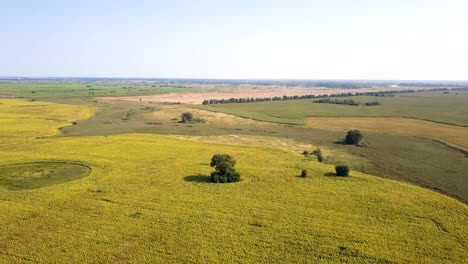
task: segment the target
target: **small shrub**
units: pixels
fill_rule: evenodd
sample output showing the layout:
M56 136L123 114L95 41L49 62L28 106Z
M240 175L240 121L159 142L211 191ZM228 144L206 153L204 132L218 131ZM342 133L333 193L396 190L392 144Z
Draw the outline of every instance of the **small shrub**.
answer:
M318 148L316 149L311 153L317 157L318 162L322 162L324 159L324 157L322 152L320 148Z
M337 177L338 176L342 176L344 177L349 176L349 171L350 171L348 166L346 165L337 165L335 168L336 172Z
M181 117L181 121L184 123L188 123L192 122L193 118L193 117L192 113L188 112L186 112L182 114Z
M320 152L317 156L318 163L319 162L323 162L324 158L323 154Z
M305 150L305 152L304 150L302 154L305 156L308 156L310 154L309 151Z
M345 144L352 145L357 145L363 137L362 133L358 130L352 130L348 131L346 136L345 139Z
M301 173L301 177L306 178L308 175L308 173L306 169L303 169Z

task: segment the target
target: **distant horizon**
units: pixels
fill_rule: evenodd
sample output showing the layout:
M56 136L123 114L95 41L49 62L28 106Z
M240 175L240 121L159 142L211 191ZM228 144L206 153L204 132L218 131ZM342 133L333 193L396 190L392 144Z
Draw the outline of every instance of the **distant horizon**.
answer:
M464 80L465 79L326 79L296 78L289 79L277 78L226 78L192 77L113 77L91 76L0 76L0 80L11 80L15 79L18 80L22 79L29 80L42 80L65 79L109 79L132 80L220 80L251 81L324 81L353 82L363 82L367 81L378 82L468 82L468 79Z

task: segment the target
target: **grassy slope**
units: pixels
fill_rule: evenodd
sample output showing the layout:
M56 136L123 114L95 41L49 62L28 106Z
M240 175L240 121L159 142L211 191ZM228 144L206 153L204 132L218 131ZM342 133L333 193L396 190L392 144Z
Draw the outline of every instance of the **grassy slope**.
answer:
M439 92L408 94L404 94L393 97L352 97L351 99L364 103L370 101L379 101L383 105L372 107L361 107L341 105L324 104L310 103L314 100L300 100L273 102L250 103L201 106L194 106L206 110L222 112L263 121L304 125L306 117L311 116L338 116L355 117L359 116L382 117L409 117L440 122L459 125L468 126L468 109L467 105L468 97L468 92L459 91L446 94Z
M468 258L466 251L468 211L467 206L452 199L425 189L354 172L350 179L324 176L332 171L332 167L307 160L291 152L276 149L201 143L162 136L140 134L112 136L24 139L24 134L17 138L2 131L1 164L43 160L75 160L87 163L94 170L90 176L74 181L39 189L24 191L0 190L0 209L3 213L0 217L0 257L3 262L47 261L53 258L59 262L203 262L312 262L320 260L324 262L350 261L355 262L438 262L462 262ZM214 153L230 153L236 157L243 181L235 184L217 185L204 182L211 170L207 163ZM307 179L296 177L305 166L312 176ZM37 118L48 119L49 110L45 107ZM60 127L64 123L55 121L55 127Z
M285 147L300 152L320 147L325 153L327 163L336 164L341 162L350 164L354 169L371 174L410 182L438 190L458 198L463 201L468 202L468 184L465 173L468 169L468 162L463 154L439 143L429 139L386 134L373 134L366 131L364 141L370 147L362 148L334 143L343 138L345 133L341 131L333 131L255 121L234 116L188 108L182 105L164 105L133 102L109 103L91 103L98 110L92 119L80 121L78 125L66 127L60 131L67 136L80 136L113 135L127 133L145 133L198 136L212 141L229 142L244 142L250 140L249 144L264 146L267 145ZM191 111L197 117L205 119L206 123L190 124L183 124L177 123L180 114L186 111ZM75 100L71 101L67 99L63 102L88 105L85 101ZM128 112L132 113L128 120L122 120ZM231 136L218 139L212 136ZM441 125L436 123L427 122L436 125ZM272 137L265 139L265 135ZM457 129L466 129L456 126ZM308 144L313 146L304 146Z

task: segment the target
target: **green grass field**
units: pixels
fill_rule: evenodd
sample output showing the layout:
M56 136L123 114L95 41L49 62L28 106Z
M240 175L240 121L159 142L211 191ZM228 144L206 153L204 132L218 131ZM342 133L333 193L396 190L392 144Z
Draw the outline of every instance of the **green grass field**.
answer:
M55 161L53 162L30 162L6 165L0 167L0 185L13 190L17 190L41 188L46 186L53 185L87 176L90 172L89 168L81 164L66 162Z
M53 82L36 82L32 83L4 82L0 82L0 96L11 96L29 98L35 98L80 97L109 96L122 96L143 95L147 95L165 93L196 92L206 90L201 87L175 86L165 86L142 84L131 84L125 83L119 84L103 83L99 83Z
M248 103L240 104L230 104L199 106L195 106L198 108L237 115L262 121L301 125L305 125L307 117L329 116L336 117L408 117L464 126L468 126L468 107L465 105L468 100L468 92L464 91L453 91L448 94L441 92L418 93L412 94L402 94L391 97L349 97L352 99L363 103L378 100L382 105L371 107L361 107L342 105L312 103L314 100L297 100L273 102Z
M307 119L309 127L330 130L347 131L351 129L357 129L365 132L403 135L428 138L438 140L465 149L468 153L468 128L466 127L450 125L428 121L409 118L404 118L380 117L376 118L372 117L312 117Z
M332 166L312 161L292 151L265 147L200 142L159 135L137 134L102 136L60 137L58 128L89 116L90 107L70 106L43 102L40 108L23 107L32 102L0 100L0 113L6 115L21 108L21 113L10 118L7 129L0 130L0 166L22 163L44 161L78 162L91 167L91 175L82 178L28 190L12 190L0 187L0 209L3 213L0 217L0 262L46 262L52 260L63 263L78 262L184 263L191 262L240 262L263 263L293 262L412 263L463 263L466 259L468 206L436 192L403 183L355 172L348 178L334 177ZM211 169L208 164L212 154L229 153L237 159L242 181L234 184L213 184L206 182ZM310 178L298 178L303 167L309 170ZM23 125L23 120L35 120L34 126ZM52 109L61 109L59 119Z

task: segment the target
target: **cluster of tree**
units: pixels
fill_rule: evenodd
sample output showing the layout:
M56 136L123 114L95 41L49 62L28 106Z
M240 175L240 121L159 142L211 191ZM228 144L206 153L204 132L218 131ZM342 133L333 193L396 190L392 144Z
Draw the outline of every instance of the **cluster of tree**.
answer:
M212 157L211 161L210 166L215 168L215 171L211 173L211 177L210 178L211 182L218 183L225 183L236 182L240 181L240 174L236 171L234 167L236 163L236 161L232 156L224 154L217 154Z
M330 98L339 97L362 96L374 96L378 97L393 96L396 94L407 93L427 92L434 91L447 91L452 89L444 88L435 88L433 89L405 90L389 90L373 92L362 92L350 93L352 92L345 93L314 95L299 95L289 96L285 95L281 97L280 96L259 98L241 98L219 99L205 99L202 104L204 105L219 104L242 103L249 103L269 101L299 100L306 99Z
M355 106L359 106L362 104L359 102L357 102L351 99L348 100L346 99L343 100L326 98L327 99L322 99L314 101L312 102L317 103L333 104L348 105Z
M184 123L189 123L193 121L193 117L192 113L189 112L185 112L181 114L181 122Z
M364 136L362 134L359 130L352 130L348 131L344 141L345 144L350 145L357 145L361 140Z
M368 106L376 106L380 105L380 102L378 101L370 101L372 102L367 102L363 105Z

